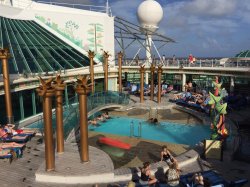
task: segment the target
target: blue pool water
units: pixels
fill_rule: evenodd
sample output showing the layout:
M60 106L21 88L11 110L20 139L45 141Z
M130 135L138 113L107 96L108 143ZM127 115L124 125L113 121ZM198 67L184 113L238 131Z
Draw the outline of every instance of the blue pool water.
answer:
M160 122L160 125L153 125L142 120L143 119L139 119L124 117L114 117L104 122L99 124L101 125L97 127L89 126L89 130L93 131L98 132L113 134L124 136L131 136L131 122L133 121L134 126L133 131L133 135L138 138L139 132L139 123L141 123L141 138L151 140L181 144L194 145L200 141L205 139L209 139L210 135L210 131L209 126L201 125L189 125L181 124L166 122Z

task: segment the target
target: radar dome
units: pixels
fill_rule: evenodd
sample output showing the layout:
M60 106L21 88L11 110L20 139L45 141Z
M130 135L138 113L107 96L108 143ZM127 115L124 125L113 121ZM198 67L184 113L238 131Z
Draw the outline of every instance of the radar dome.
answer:
M153 0L146 0L140 4L137 10L137 16L140 23L142 27L154 32L158 27L158 23L162 20L163 16L163 10L161 6L157 1Z

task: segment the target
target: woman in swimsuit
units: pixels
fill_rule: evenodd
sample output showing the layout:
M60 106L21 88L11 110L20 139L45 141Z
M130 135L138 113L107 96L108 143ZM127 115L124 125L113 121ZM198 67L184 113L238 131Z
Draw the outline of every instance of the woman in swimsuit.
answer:
M143 162L143 168L141 169L141 173L140 184L143 185L150 185L148 186L155 184L157 181L157 179L152 176L150 172L150 164L149 162L145 162L144 164Z
M161 157L161 161L165 161L168 165L172 165L170 164L175 163L177 167L177 170L181 171L179 170L181 169L179 169L177 160L172 156L169 150L168 150L166 145L164 145L163 147L162 145Z

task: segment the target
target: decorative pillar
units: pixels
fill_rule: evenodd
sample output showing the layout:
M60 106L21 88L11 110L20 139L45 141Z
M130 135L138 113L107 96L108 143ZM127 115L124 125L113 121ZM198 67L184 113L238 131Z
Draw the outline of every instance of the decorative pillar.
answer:
M109 56L108 52L103 51L105 52L103 53L104 63L104 81L105 79L104 84L104 91L108 91L108 60Z
M87 113L87 94L91 88L90 89L88 84L87 86L88 77L86 76L80 76L77 80L76 92L78 95L79 103L80 127L80 156L81 162L85 162L89 161L89 157L88 140L88 132Z
M143 103L144 101L144 80L145 66L140 66L140 103Z
M55 90L54 89L51 85L52 79L51 77L50 79L45 81L40 77L40 82L41 84L39 88L37 88L38 95L42 97L43 97L43 106L44 126L44 131L45 151L45 155L46 167L46 171L54 171L55 169L55 156L53 138L52 119L52 98L54 95Z
M55 80L54 83L55 92L56 100L56 134L57 148L57 152L59 153L63 153L64 151L64 136L63 119L63 94L65 87L64 81L61 79L60 75L57 75Z
M123 54L124 53L120 52L118 54L118 67L119 67L118 71L119 85L119 92L122 92L122 62Z
M90 70L91 85L91 90L92 94L95 92L94 87L95 83L94 85L94 63L93 59L95 55L95 53L89 50L88 52L88 56L90 61L90 67L88 68L90 68L89 72Z
M230 93L233 93L234 92L235 82L235 78L231 76L230 79Z
M150 93L150 100L152 100L153 102L154 98L154 77L155 65L152 63L150 67L151 76L151 80Z
M10 87L9 70L8 65L8 59L10 56L9 51L6 47L6 49L0 49L0 58L2 62L2 69L4 85L5 96L5 100L7 119L7 123L13 124L14 123L14 119L13 115L12 106L11 92Z
M185 89L186 83L186 74L183 73L182 76L182 90L183 92L186 91L186 87Z
M160 103L161 103L161 78L163 70L162 69L162 65L160 66L158 66L158 93L157 102Z

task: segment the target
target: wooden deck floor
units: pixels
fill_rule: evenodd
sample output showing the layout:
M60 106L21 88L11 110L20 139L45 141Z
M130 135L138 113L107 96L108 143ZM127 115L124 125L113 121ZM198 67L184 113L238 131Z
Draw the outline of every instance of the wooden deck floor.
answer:
M39 167L44 161L44 144L41 143L41 137L37 136L33 137L31 141L27 142L26 146L24 150L23 157L18 159L19 160L13 161L10 165L10 163L8 159L0 159L0 186L3 187L56 187L79 186L83 187L84 186L89 187L93 185L81 185L83 184L75 185L67 185L48 183L40 183L35 181L35 173Z

